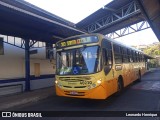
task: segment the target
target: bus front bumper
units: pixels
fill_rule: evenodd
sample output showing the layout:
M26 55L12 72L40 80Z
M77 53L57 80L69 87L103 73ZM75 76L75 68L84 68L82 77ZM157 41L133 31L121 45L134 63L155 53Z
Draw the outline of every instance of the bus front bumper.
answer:
M80 98L96 99L106 99L107 97L107 92L105 88L104 89L103 84L100 85L92 89L88 90L65 90L61 89L57 86L55 86L56 88L56 95L61 96L69 97Z

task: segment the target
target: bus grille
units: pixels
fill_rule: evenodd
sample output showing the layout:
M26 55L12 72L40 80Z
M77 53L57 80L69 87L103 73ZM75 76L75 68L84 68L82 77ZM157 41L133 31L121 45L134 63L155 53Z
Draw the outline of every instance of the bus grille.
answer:
M70 86L64 86L62 87L69 88L73 88Z
M59 77L58 79L61 81L65 82L72 83L71 85L67 85L67 84L62 85L64 89L65 88L74 88L78 89L85 88L88 86L86 85L82 85L82 86L77 84L76 82L85 81L91 80L91 77L89 76L84 77L86 76L83 77L68 77L64 76L66 77ZM75 84L75 85L74 86L74 84Z

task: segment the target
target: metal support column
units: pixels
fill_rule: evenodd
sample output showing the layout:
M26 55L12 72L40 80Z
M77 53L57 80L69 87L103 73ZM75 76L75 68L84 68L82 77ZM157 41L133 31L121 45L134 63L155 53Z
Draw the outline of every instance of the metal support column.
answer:
M25 91L30 91L30 57L29 48L30 50L29 43L29 39L25 39L25 79L26 77L25 84Z
M51 56L50 55L49 49L50 50L54 49L53 48L53 44L49 43L46 42L46 59L50 59Z

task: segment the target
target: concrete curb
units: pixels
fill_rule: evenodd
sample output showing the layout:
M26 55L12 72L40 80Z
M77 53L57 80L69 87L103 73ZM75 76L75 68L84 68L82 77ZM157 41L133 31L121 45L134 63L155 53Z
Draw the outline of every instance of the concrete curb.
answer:
M1 105L0 110L8 109L9 108L21 105L33 102L36 102L42 99L49 97L50 95L46 96L36 97L31 98L23 99L20 101L15 101L11 103L7 104L5 104Z
M53 95L53 92L49 89L47 90L39 90L38 92L38 90L34 92L35 91L33 91L26 93L22 93L19 95L12 96L10 97L6 97L6 100L4 99L6 101L2 102L0 100L0 110L3 110L18 106L23 105L29 103L37 102L38 101L46 98ZM29 95L32 94L31 96ZM27 95L24 95L25 94Z
M156 70L160 69L160 68L151 68L144 73L147 74L154 71L155 70Z

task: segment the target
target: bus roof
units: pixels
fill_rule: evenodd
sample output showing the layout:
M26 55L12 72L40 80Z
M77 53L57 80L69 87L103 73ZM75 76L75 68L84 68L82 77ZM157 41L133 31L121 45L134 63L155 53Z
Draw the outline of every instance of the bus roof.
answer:
M115 43L116 44L127 48L141 53L145 55L144 56L148 59L154 59L154 57L144 54L142 51L134 48L126 45L122 43L108 37L104 35L97 33L93 33L89 34L84 34L72 36L64 39L57 42L56 45L61 42L63 41L77 37L82 37L83 35L83 37L87 36L85 37L94 35L97 36L102 36L102 38L104 38L110 41L111 42Z

